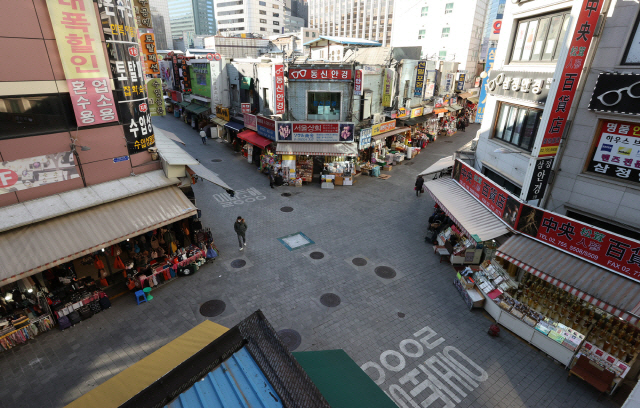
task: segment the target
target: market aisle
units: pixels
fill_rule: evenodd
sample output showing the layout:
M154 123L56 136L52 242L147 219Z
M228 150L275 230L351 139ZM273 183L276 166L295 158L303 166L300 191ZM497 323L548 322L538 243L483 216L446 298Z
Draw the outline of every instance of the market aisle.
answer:
M113 308L61 333L56 329L17 349L0 354L0 407L61 407L204 320L198 308L205 301L217 299L226 303L224 312L211 320L230 327L257 309L261 308L276 330L293 329L301 335L299 350L343 349L359 364L370 367L367 371L387 392L408 393L427 377L418 364L437 365L442 355L466 355L479 369L466 362L465 367L478 378L453 396L447 396L456 407L538 407L550 405L572 407L614 406L608 402L597 403L595 392L576 378L566 383L566 371L504 330L501 338L490 338L486 333L490 321L479 311L469 312L452 284L454 273L449 264L441 264L424 241L426 223L434 203L428 195L417 198L413 190L414 176L439 159L449 155L474 137L478 125L471 125L466 132L439 139L414 159L392 169L389 180L361 177L354 186L323 190L316 185L270 189L266 178L226 145L212 141L204 147L196 131L172 117L154 118L154 126L175 134L188 144L184 148L241 194L231 203L222 189L203 181L194 186L198 207L203 211L203 223L211 229L222 256L213 264L203 267L195 275L178 279L154 291L154 301L137 306L131 295L113 300ZM240 253L232 223L241 214L248 222L248 248ZM313 241L312 245L291 251L278 239L300 232ZM319 298L328 292L338 296L338 306L324 307ZM419 403L432 392L427 389L414 398ZM234 268L231 261L245 260L243 267ZM280 211L284 207L292 207L292 212Z

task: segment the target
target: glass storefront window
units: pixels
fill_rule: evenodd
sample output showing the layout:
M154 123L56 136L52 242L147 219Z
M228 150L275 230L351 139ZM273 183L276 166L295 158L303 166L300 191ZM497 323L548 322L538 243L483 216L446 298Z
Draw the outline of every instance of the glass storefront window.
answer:
M324 92L308 91L307 112L307 120L330 121L340 121L341 99L341 92Z
M531 151L539 125L542 111L538 109L528 108L502 103L499 115L495 130L494 137L495 138L514 145L526 151Z
M76 128L75 116L69 94L52 94L48 95L20 96L10 96L0 97L0 139L37 135L68 131Z

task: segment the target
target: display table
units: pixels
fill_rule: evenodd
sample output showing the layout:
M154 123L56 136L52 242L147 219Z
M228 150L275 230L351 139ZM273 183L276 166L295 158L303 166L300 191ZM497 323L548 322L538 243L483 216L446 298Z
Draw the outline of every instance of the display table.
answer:
M610 387L615 377L614 373L599 366L591 361L590 359L583 355L581 355L577 360L575 364L571 369L569 373L568 378L574 375L580 378L594 387L602 393L606 392Z
M557 342L534 329L533 339L529 342L567 367L568 366L575 352L569 349Z
M528 325L521 320L516 318L508 312L501 310L501 313L499 317L498 322L499 323L526 341L531 343L535 330L534 328ZM495 304L492 300L487 301Z

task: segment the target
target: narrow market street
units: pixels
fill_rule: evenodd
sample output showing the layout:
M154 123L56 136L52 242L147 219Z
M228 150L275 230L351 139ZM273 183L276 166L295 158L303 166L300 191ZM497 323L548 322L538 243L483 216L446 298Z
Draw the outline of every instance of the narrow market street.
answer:
M208 300L224 301L224 312L210 319L229 328L255 310L261 309L277 331L289 329L287 339L298 351L344 349L388 393L419 404L437 390L419 390L419 384L427 378L425 365L431 370L446 369L438 359L441 353L467 357L468 382L450 382L433 406L443 406L445 400L457 407L602 407L617 406L608 400L597 401L597 391L577 378L566 380L567 372L558 364L504 329L498 339L486 335L492 319L480 309L470 312L452 284L456 273L448 263L442 263L424 238L434 202L427 193L417 198L412 188L416 174L464 145L474 137L479 125L474 125L450 137L441 137L413 159L391 169L388 180L360 176L354 185L323 191L318 184L270 189L268 179L225 144L212 139L203 147L196 131L170 116L153 118L153 125L186 141L183 148L226 181L237 193L232 201L223 190L203 180L193 186L204 225L210 228L221 255L214 263L203 266L195 275L178 279L154 291L152 301L138 306L131 293L114 299L112 308L62 332L53 329L22 346L0 354L0 400L3 407L62 407L206 319L198 310ZM232 224L238 215L247 219L247 249L239 252ZM308 245L291 250L279 240L300 232ZM406 401L405 407L420 406Z

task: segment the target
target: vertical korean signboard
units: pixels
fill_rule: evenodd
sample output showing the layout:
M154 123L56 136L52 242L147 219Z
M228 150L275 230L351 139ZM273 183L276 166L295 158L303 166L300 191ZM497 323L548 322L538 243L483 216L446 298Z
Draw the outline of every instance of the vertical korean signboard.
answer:
M147 83L147 89L149 105L149 111L152 116L165 116L164 100L162 92L162 79L158 78L152 78Z
M134 7L137 20L137 24L140 29L152 29L153 27L150 8L149 5L149 0L134 0Z
M426 69L426 61L418 61L416 69L416 74L414 90L414 97L421 97L424 85Z
M391 107L391 99L392 90L394 75L394 71L385 67L383 75L382 106L387 107Z
M487 89L487 84L489 76L494 64L496 52L496 48L495 47L488 50L487 58L484 73L487 75L482 79L482 83L480 89L479 101L477 105L476 113L474 123L481 123L483 119L484 112L487 98L488 94Z
M56 0L46 0L55 35L56 41L72 101L77 124L80 127L107 123L117 120L117 113L111 88L98 25L92 0L79 0L67 2Z
M274 67L274 80L275 84L274 88L275 104L275 114L285 114L285 101L284 78L284 65L280 64L276 64Z
M363 87L363 71L361 70L356 70L355 72L354 91L354 95L362 95Z
M154 34L148 33L140 36L140 43L142 50L143 59L144 65L144 74L156 75L160 74L160 71L156 49L155 40Z
M148 148L154 146L155 141L147 97L146 88L140 57L140 48L138 40L138 32L132 6L131 0L98 0L98 6L113 78L116 87L115 91L120 119L123 126L129 154L133 154L144 151Z

